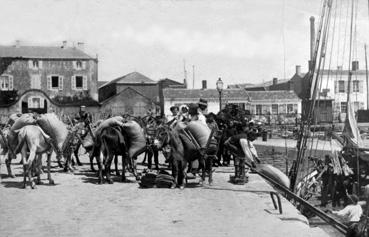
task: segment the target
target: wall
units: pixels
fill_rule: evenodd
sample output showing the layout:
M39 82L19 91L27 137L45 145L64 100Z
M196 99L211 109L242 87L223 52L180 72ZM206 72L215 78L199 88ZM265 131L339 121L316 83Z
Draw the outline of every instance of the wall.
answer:
M160 109L159 105L155 105L152 101L146 98L139 94L135 91L129 88L108 100L107 100L102 104L101 109L101 113L114 115L127 113L136 116L143 116L147 115L147 111L150 110L157 114L160 114Z
M41 90L45 91L51 98L57 95L72 96L80 93L82 91L76 90L72 90L71 83L73 75L80 75L87 76L89 94L94 100L98 101L97 82L97 61L92 59L90 60L79 60L85 62L85 69L78 70L74 69L73 64L76 60L70 59L61 60L43 59L42 62L42 68L38 69L33 69L29 68L29 60L16 60L11 63L4 72L4 74L8 74L13 76L14 90L18 90L18 95L31 88L31 75L40 75L41 83ZM47 75L56 74L64 77L63 82L63 90L48 90L47 85Z

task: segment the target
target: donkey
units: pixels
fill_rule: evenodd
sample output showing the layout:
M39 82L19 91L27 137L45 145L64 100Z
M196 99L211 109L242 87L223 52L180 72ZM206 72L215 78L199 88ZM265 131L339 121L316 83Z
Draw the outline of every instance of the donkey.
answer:
M113 127L107 127L102 130L100 135L98 139L100 140L100 156L96 156L98 168L99 168L99 184L103 184L103 170L106 177L107 182L111 184L114 183L110 176L110 169L111 163L114 157L116 161L115 164L117 173L117 157L119 154L122 158L122 176L121 178L122 182L126 182L125 169L127 163L128 169L132 172L137 179L138 179L135 162L128 154L127 143L122 127L118 126ZM103 162L101 162L101 153L103 156Z
M51 163L51 156L53 148L46 140L40 127L33 125L27 125L20 129L18 136L18 149L15 150L20 150L22 157L24 174L23 175L23 187L26 188L27 186L26 179L28 177L31 188L34 189L36 185L32 177L31 169L33 162L37 159L41 159L41 155L45 153L47 154L47 168L49 184L54 184L54 181L51 177L50 169ZM37 183L39 184L41 183L40 174L41 167L38 167L41 165L41 161L39 160L35 162L38 162ZM37 158L38 154L40 156Z
M185 150L182 141L179 135L178 130L172 128L166 125L163 125L159 127L158 126L155 137L154 144L157 148L157 149L162 150L163 154L168 161L172 163L172 175L174 178L174 183L171 188L173 189L179 185L180 189L184 189L185 185L186 173L188 163L184 156Z

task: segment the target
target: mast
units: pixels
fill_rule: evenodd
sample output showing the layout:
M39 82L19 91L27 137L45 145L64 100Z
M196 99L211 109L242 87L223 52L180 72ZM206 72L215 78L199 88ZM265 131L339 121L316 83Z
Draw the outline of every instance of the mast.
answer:
M311 62L311 68L309 78L310 83L311 81L310 94L311 98L308 104L308 108L305 121L302 121L301 128L297 144L297 158L293 166L293 169L291 173L291 182L290 189L295 192L295 189L299 167L302 162L302 160L305 156L307 145L307 135L310 131L312 121L311 117L312 117L316 100L318 87L319 83L320 69L322 62L325 59L326 43L329 31L328 29L329 27L332 5L332 0L325 0L322 9L318 33L317 35L314 52L314 56ZM319 53L319 61L317 64L318 55Z
M365 51L365 57L366 73L366 87L367 103L367 110L369 110L369 82L368 69L367 54L367 46L366 44L364 45Z

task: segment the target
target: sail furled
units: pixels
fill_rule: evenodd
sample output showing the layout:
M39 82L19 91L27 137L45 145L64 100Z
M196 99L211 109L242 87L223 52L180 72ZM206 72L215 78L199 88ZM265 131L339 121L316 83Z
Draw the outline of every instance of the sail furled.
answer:
M357 146L358 147L363 147L363 142L361 138L357 123L355 118L355 114L354 109L351 102L349 101L347 104L347 112L343 134L347 139L350 139L350 142Z

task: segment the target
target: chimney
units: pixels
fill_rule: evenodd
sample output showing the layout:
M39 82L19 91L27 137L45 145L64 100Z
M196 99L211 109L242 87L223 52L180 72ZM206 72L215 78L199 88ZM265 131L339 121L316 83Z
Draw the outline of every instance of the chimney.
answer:
M183 81L184 87L185 88L187 88L187 82L186 77Z
M356 71L359 70L359 61L352 61L352 71Z
M67 46L67 41L62 41L62 47L60 48L66 48Z
M315 42L315 19L312 15L310 18L310 60L312 61L314 56Z
M82 51L84 51L84 43L82 42L77 42L77 48Z
M300 65L296 65L296 74L300 76L301 74L301 66Z
M202 80L202 89L207 89L207 81L206 80Z
M273 78L273 85L274 85L278 84L278 78Z
M337 70L340 71L342 71L343 67L342 69L342 66L337 66Z
M20 40L16 40L15 45L16 48L19 48L20 46Z

